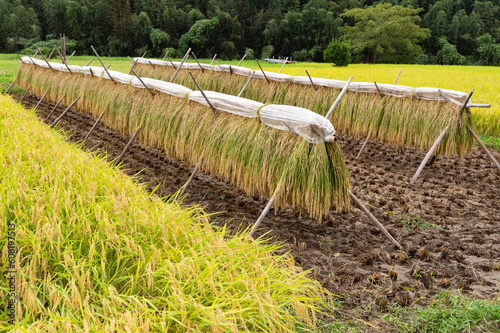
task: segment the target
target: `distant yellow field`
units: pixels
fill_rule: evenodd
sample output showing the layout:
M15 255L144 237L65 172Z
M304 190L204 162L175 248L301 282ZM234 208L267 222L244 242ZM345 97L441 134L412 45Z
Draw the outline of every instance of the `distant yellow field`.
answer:
M476 126L481 134L500 136L500 67L472 66L409 65L400 65L378 64L374 65L362 64L356 64L341 68L334 67L328 64L318 63L287 64L281 73L293 75L305 75L306 68L311 76L329 78L331 74L333 79L346 80L352 75L354 81L371 82L376 81L382 83L393 83L400 69L404 68L396 84L414 87L434 87L468 92L472 89L476 89L472 98L473 103L483 103L492 105L492 109L476 108L471 109ZM264 61L263 66L265 70L278 71L281 66L276 64L267 64ZM245 66L258 69L255 61L245 61Z

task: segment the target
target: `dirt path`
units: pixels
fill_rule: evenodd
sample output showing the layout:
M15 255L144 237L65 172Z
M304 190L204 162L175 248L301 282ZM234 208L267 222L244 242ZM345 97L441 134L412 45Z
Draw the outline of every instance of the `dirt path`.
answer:
M345 137L340 141L352 179L353 191L404 247L404 251L397 251L356 207L346 214L331 213L323 224L291 211L271 212L261 226L257 236L265 233L282 243L304 269L311 269L311 275L342 300L345 311L366 303L373 308L366 319L373 318L390 303L397 302L404 306L428 303L436 293L448 288L474 292L481 297L500 296L500 175L485 154L477 146L467 159L449 158L438 158L432 166L427 166L414 187L409 182L425 154L407 148L402 152L397 148L374 142L369 143L359 162L354 160L363 141ZM209 213L219 213L212 216L213 223L220 226L225 224L233 233L254 223L266 203L247 196L244 192L201 172L196 176L185 199L185 203L200 205ZM189 178L192 168L180 161L169 158L162 151L134 143L124 160L124 172L147 184L150 191L157 187L156 195L167 196L178 190ZM129 138L99 124L84 146L87 150L107 154L110 161L119 155ZM70 141L79 142L87 134L95 120L86 113L71 111L60 122L60 128L68 132ZM54 103L42 103L38 113L44 120ZM65 108L59 107L46 123L51 123ZM29 108L38 102L33 95L25 101ZM500 152L493 152L495 157L500 161Z

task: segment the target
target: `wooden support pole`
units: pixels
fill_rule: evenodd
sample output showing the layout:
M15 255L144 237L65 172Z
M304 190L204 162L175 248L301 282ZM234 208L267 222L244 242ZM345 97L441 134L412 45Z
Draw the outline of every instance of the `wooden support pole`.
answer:
M49 55L47 59L48 59L49 61L52 56L54 51L57 47L58 46L54 46L54 47ZM43 55L41 51L40 52L40 53L42 56L43 58ZM36 45L35 46L38 48Z
M349 194L351 198L354 202L365 214L370 220L373 223L379 228L382 232L391 242L394 245L399 249L400 249L401 251L402 247L392 236L385 228L370 212L358 198L349 190Z
M36 105L35 108L36 109L38 109L39 106L44 99L47 94L49 90L47 90L43 95Z
M76 51L77 50L73 51L69 58L64 62L68 63L76 52Z
M91 47L93 51L98 58L101 63L101 64L109 77L112 81L115 81L109 73L107 68L102 61L100 57L93 46L92 44Z
M51 111L45 119L46 122L53 113L59 105L66 95L66 92L61 98L55 105Z
M485 153L486 153L493 163L497 168L500 172L500 165L499 163L494 157L491 153L482 142L473 130L468 124L467 127L470 132L476 140Z
M220 71L224 76L225 74L225 73L220 64L215 60L215 62L218 66L220 70Z
M247 54L245 53L244 55L239 62L237 66L240 66L243 61L245 58Z
M146 50L141 57L142 58L144 58L146 56L147 50Z
M358 159L361 155L365 147L368 142L371 135L371 131L370 131L360 150L357 155L356 160L358 160Z
M170 80L171 84L176 77L178 73L182 67L184 63L187 59L188 58L191 51L191 49L190 47L184 56L179 67L176 70L176 71L173 76Z
M128 73L130 75L135 66L137 62L134 62L128 55L127 57L131 62L131 64L132 62L131 67Z
M94 59L90 59L90 61L84 66L86 67L90 65L90 64L93 60Z
M60 33L61 47L61 52L59 54L61 57L62 63L65 64L66 62L66 50L65 39L65 35L63 32L62 36ZM59 52L59 51L56 46L57 51Z
M451 125L449 123L444 130L442 132L429 151L422 162L421 163L417 171L413 177L410 182L413 185L416 181L427 163L427 162L434 152L439 144L445 136Z
M393 85L396 85L397 82L403 69L404 68L401 68L395 80Z
M315 85L310 75L307 70L305 70L307 75L308 75L310 81L312 85L315 90L319 90L318 89Z
M125 156L126 153L135 139L141 129L142 128L138 128L134 133L126 145L124 149L120 155L114 163L114 164L118 164L122 161Z
M241 90L237 97L241 97L242 93L244 92L253 76L255 72L253 70L250 74L250 75L247 81Z
M92 69L90 67L89 71L90 70L91 77L95 77L94 76Z
M286 63L287 63L288 57L285 59L285 61L281 67L279 73L281 73Z
M193 56L193 57L199 66L202 71L203 74L205 70L203 67L202 67L195 54L193 53L195 52L191 52L191 53Z
M459 119L461 119L462 116L465 109L468 108L468 105L467 105L469 102L473 93L474 93L474 89L471 89L471 90L467 96L466 100L465 101L462 106L461 110L460 111L460 115Z
M21 61L22 62L23 62L22 58L17 52L16 54ZM29 56L29 55L28 54L28 56ZM31 58L31 57L30 56L30 58Z
M181 190L180 194L178 195L181 197L184 195L187 189L197 173L199 169L201 163L203 159L203 155L195 167L190 177L186 183Z
M93 131L97 125L98 123L101 119L106 111L106 108L99 116L95 122L90 130L85 137L82 142L85 142Z
M150 88L146 86L142 79L138 76L134 70L132 70L132 72L139 80L144 87L148 90L152 97L154 97L154 93L150 90Z
M211 103L205 94L202 88L201 88L191 72L189 70L189 73L198 89L199 89L202 95L205 99L209 105L216 116L218 115L218 112Z
M162 60L163 61L165 61L165 59L168 55L169 51L168 49L165 55Z
M52 67L48 61L44 56L42 52L40 50L40 53L42 57L45 61L49 67L52 71L55 71ZM38 46L35 44L35 47L39 50Z
M375 86L380 96L383 97L383 95L380 90L377 83L376 82L375 80L374 82Z
M270 83L269 78L268 80L267 76L264 71L259 62L257 58L255 58L256 61L267 82L268 83Z
M330 75L329 79L332 79L332 76L334 75Z
M4 91L3 95L7 95L13 86L14 86L15 82L14 80L9 86L5 92Z
M273 195L265 207L258 219L252 227L248 235L249 237L253 237L253 236L257 229L260 225L266 216L269 212L271 208L275 201L275 196Z
M211 65L212 65L216 58L217 54L215 54L210 64Z
M21 103L27 95L30 89L31 89L31 85L30 85L25 92L19 101L19 103Z
M50 126L50 128L53 128L62 118L76 102L80 99L81 95L80 95L64 110L61 114Z
M73 74L66 62L65 59L65 57L63 57L57 48L56 49L62 60L62 62L67 68L71 75Z
M152 67L154 70L155 67L151 62L149 59L148 62Z
M32 57L35 58L36 56L39 52L37 49L35 53Z
M110 65L106 66L106 69L109 69L110 68L112 64L108 64ZM108 73L108 75L109 75L109 74Z
M170 58L168 54L166 56L168 60L171 64L174 69L175 67L175 66L171 59Z
M325 117L326 117L328 120L335 109L346 92L353 78L354 77L350 76L346 84L332 105L332 106Z
M484 108L491 108L491 104L472 104L472 102L469 106L469 107Z
M233 66L229 65L230 75L234 74L233 73L232 67Z

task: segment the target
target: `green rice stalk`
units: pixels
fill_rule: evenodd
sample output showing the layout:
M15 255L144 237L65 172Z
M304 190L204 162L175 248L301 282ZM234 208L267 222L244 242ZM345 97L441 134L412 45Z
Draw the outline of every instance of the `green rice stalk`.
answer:
M9 96L0 96L0 225L2 273L8 269L8 253L7 248L9 231L14 230L17 253L15 257L16 283L16 325L9 325L5 310L0 315L0 331L5 332L281 332L295 332L298 325L306 325L314 332L315 313L323 310L329 295L318 282L309 279L289 256L274 255L280 247L259 240L247 243L245 234L228 238L223 229L215 230L208 224L208 217L197 208L182 207L175 201L166 202L147 193L144 186L138 186L127 176L101 158L91 157L37 120L35 112L26 110ZM103 88L114 86L99 83L99 79L79 80L76 76L49 74L54 79L65 79L63 85L69 85L72 78L87 86L86 80ZM22 67L19 82L28 75L41 84L48 83ZM0 296L6 306L10 290L7 283L1 283ZM82 102L89 103L88 97L98 92L79 86L88 93Z
M349 175L339 147L335 142L310 146L305 140L288 131L281 131L262 124L259 120L242 117L223 112L216 118L209 108L198 103L160 93L152 97L145 90L107 80L63 73L54 73L32 65L22 65L19 70L16 82L22 87L31 83L35 94L49 89L48 99L55 100L67 91L66 104L80 94L84 96L75 106L80 110L90 112L96 117L105 109L104 123L126 135L131 135L137 128L142 127L138 138L142 143L162 149L170 156L194 165L204 156L200 168L204 171L242 188L247 194L267 198L278 189L275 206L278 210L287 206L297 209L305 209L311 216L320 220L334 207L337 211L346 211L350 204L348 192L350 186Z
M412 147L424 151L428 151L442 131L448 124L452 125L448 134L439 146L434 154L447 156L456 155L462 157L473 149L474 138L467 129L467 125L472 126L472 118L468 109L460 118L460 107L452 103L429 101L413 98L399 98L374 94L348 92L343 98L330 119L337 131L343 135L350 135L357 138L365 138L370 132L374 138L391 145ZM324 116L340 92L330 88L318 86L318 91L309 85L302 85L272 81L269 85L263 79L252 79L242 97L266 103L293 105L309 109ZM194 70L193 73L203 89L222 92L229 94L237 95L247 80L244 76L218 72ZM168 81L175 71L169 66L157 66L153 69L150 65L137 64L135 70L139 75ZM196 90L195 86L187 70L181 70L178 75L175 82Z

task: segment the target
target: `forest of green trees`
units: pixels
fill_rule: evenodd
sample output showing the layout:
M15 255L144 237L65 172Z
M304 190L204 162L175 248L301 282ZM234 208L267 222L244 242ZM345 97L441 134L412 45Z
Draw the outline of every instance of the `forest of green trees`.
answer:
M91 54L91 44L102 54L112 56L139 55L148 50L148 56L160 56L169 48L172 56L180 56L191 46L199 57L209 57L215 53L222 58L239 58L246 52L255 57L283 57L290 56L299 61L323 61L323 52L333 40L339 40L350 46L353 62L443 64L500 65L500 0L397 0L378 2L370 0L340 0L336 1L318 0L140 0L0 0L0 53L28 52L33 44L47 47L56 43L60 33L66 33L68 51L76 50L78 54Z

